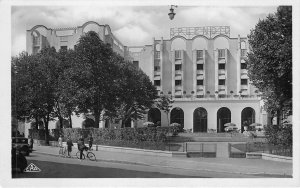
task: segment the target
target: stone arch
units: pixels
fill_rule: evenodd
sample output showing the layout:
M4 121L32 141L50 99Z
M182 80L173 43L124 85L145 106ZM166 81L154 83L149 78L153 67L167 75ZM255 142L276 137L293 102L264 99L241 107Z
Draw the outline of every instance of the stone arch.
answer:
M225 132L224 127L225 129L224 124L232 122L231 121L231 112L227 107L224 107L220 108L217 112L217 132Z
M204 108L200 107L196 109L195 108L193 115L193 132L207 132L207 110Z
M90 118L86 118L82 123L82 128L88 128L95 127L95 121L94 120Z
M206 51L207 47L207 40L203 37L197 37L193 40L192 49L193 50L201 50L205 49Z
M248 126L253 123L255 123L255 111L254 109L250 107L248 107L244 108L241 112L241 129L242 133L244 131L244 127L247 126Z
M148 112L148 120L149 122L153 122L155 124L160 124L161 122L161 113L159 109L157 108L151 108Z
M90 24L94 24L99 26L99 27L103 26L94 21L89 21L85 23L81 26L84 31L84 29L85 27Z
M96 32L102 41L104 41L103 36L103 35L105 31L105 29L103 30L102 26L97 23L93 21L91 21L86 23L82 26L83 28L83 33L88 33L86 32L92 31Z
M227 36L219 35L215 37L214 40L214 50L219 49L229 49L229 43L228 38Z
M176 37L172 39L171 46L171 51L180 50L186 50L186 41L184 37Z
M177 107L176 107L172 109L170 115L170 121L171 125L173 123L177 123L181 125L183 129L184 125L184 112L181 108Z

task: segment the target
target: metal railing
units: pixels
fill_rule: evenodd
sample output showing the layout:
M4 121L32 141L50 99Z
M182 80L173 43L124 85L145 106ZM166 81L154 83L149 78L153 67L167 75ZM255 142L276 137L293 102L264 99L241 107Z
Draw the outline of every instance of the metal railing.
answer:
M253 142L249 143L229 144L229 149L230 157L234 158L239 157L246 157L246 153L252 152L263 153L271 154L276 155L292 157L293 156L293 152L292 147L284 146L277 146L271 145L267 143L257 142Z
M185 142L179 143L168 142L170 143L167 143L167 148L165 149L169 151L186 152L188 157L216 157L217 148L217 144L211 143L190 142Z

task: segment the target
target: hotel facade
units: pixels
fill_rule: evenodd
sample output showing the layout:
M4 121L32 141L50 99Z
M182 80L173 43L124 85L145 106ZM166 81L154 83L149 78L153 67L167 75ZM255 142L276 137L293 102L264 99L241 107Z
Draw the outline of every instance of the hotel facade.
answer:
M171 124L175 122L183 125L185 129L190 129L194 132L206 132L211 131L224 132L224 124L230 122L236 124L239 129L243 130L243 125L256 122L257 123L267 124L267 114L263 109L263 104L258 94L257 90L251 83L247 75L247 66L245 62L246 55L249 50L249 46L247 38L238 36L231 39L229 26L216 26L196 27L170 28L170 38L166 39L162 38L158 39L153 38L152 44L143 46L124 46L113 34L109 26L90 21L85 23L81 26L70 28L60 28L54 29L48 28L42 25L38 25L27 31L27 52L33 54L48 46L55 47L56 50L63 49L74 48L81 35L91 30L95 31L104 42L111 44L114 51L144 71L149 77L157 89L158 94L172 95L174 102L168 117L167 114L155 107L151 108L145 116L144 120L133 121L125 122L126 126L142 126L144 122L149 121L153 122L162 126L168 126L168 118ZM114 121L101 122L99 127L118 126L120 122L113 120ZM73 120L73 127L81 127L81 122L76 125Z

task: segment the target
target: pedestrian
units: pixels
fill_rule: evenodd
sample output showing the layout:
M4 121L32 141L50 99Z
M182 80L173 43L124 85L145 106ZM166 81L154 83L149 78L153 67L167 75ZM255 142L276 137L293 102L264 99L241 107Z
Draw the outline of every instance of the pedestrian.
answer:
M82 157L84 149L86 149L86 147L84 143L84 139L82 134L80 138L78 141L77 146L78 144L78 149L80 152L80 160L82 160Z
M29 136L29 147L32 152L33 150L33 140L32 136Z
M93 138L91 133L90 135L88 143L89 141L89 150L91 150L93 142Z
M73 144L71 138L70 140L70 136L68 136L67 141L67 147L68 157L71 157L70 153L72 152L72 148Z
M58 141L59 148L60 146L62 149L63 146L63 142L62 144L63 138L62 140L62 135L60 135Z

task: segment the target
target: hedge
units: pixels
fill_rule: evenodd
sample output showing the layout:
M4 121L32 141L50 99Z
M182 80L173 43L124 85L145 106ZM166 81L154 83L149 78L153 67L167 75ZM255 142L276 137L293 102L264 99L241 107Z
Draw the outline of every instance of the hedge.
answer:
M87 129L78 128L53 129L49 132L49 140L58 140L59 135L61 134L63 135L63 139L65 142L69 135L73 142L77 142L81 135L87 140L91 134L95 143L99 142L115 140L118 141L128 141L132 142L137 143L145 141L150 142L165 142L168 134L172 134L178 130L177 127L146 127L142 128L120 128L116 129L102 128L85 128ZM33 135L33 139L44 140L45 138L45 130L41 130L29 129L29 135Z
M268 142L270 144L278 146L291 147L292 147L293 143L293 139L292 124L285 124L281 125L269 125L265 126L265 135Z

